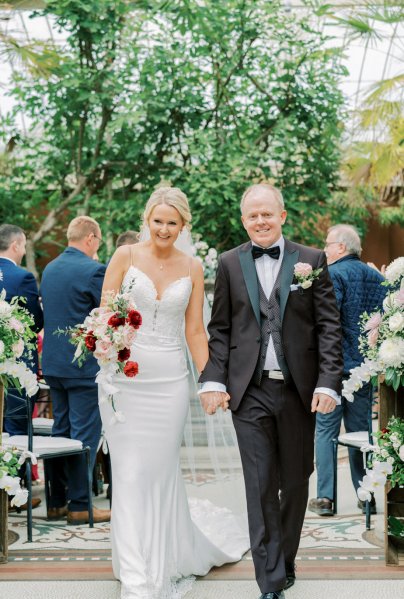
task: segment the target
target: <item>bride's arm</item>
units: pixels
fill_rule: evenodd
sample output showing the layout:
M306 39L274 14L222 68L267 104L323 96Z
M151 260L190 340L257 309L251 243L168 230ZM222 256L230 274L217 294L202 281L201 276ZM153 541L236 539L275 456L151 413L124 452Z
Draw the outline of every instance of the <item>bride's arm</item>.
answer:
M185 316L185 332L186 340L194 362L199 373L203 370L208 359L208 346L207 337L203 321L204 285L203 269L198 260L193 259L191 270L193 287L190 299Z
M130 265L130 246L126 245L120 247L116 250L109 263L106 272L103 285L102 292L101 306L105 305L105 292L112 291L116 294L120 291L121 285L124 277Z

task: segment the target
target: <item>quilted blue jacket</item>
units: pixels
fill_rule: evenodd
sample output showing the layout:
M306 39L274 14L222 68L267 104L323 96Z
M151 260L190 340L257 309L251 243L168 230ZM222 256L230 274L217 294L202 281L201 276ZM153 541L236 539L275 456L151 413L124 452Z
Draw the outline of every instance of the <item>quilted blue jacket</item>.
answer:
M385 279L379 272L367 265L354 255L348 255L329 265L329 272L333 283L338 306L340 311L343 341L344 374L348 374L350 369L359 365L364 360L358 348L360 332L359 320L362 313L366 311L370 313L382 307L382 303L386 294L386 288L380 284Z

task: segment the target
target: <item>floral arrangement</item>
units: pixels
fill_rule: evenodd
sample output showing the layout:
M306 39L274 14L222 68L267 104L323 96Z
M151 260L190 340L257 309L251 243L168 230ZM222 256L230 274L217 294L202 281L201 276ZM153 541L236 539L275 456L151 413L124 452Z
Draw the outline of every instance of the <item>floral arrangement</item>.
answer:
M371 499L371 494L379 487L384 486L388 480L392 487L399 486L404 487L404 420L396 417L392 417L385 428L373 434L376 439L376 444L372 445L368 444L362 448L362 451L369 452L373 452L373 459L366 470L366 474L363 480L359 482L360 486L357 493L360 500L365 501ZM404 524L395 518L389 516L389 522L390 534L397 536L404 536Z
M9 302L5 301L6 293L4 288L0 293L0 380L4 387L15 387L20 390L23 388L28 396L33 396L38 391L37 376L20 360L24 352L29 359L35 346L35 340L36 335L33 331L34 322L32 317L28 310L21 305L26 300L23 298L15 297Z
M383 283L388 289L383 305L383 309L370 314L364 313L361 320L361 327L362 333L359 344L360 350L365 359L361 365L351 370L351 374L348 380L344 382L342 393L347 400L353 401L353 393L359 389L364 383L371 380L375 385L380 374L384 375L386 384L397 390L400 385L404 385L404 256L395 260L387 267L385 275L386 279Z
M0 445L0 490L4 490L9 496L12 496L11 505L19 507L27 502L28 496L28 491L21 488L21 480L18 476L18 472L20 467L24 462L27 457L30 457L33 464L37 463L35 456L29 452L21 452L15 448L1 447Z
M307 263L299 262L294 265L294 275L297 281L299 286L303 289L307 289L311 287L314 280L318 278L322 270L323 269L313 269L311 265Z
M216 272L218 264L218 254L215 248L210 248L206 242L202 241L198 235L194 244L193 245L193 252L195 257L199 259L203 267L205 279L214 279L216 275Z
M131 354L130 348L136 336L136 331L141 326L142 318L131 299L130 295L126 293L120 293L106 292L105 297L105 306L93 309L84 322L59 333L69 333L71 343L77 347L72 361L77 360L80 367L90 354L96 358L100 367L96 380L99 385L101 401L109 400L114 412L113 421L124 422L124 415L115 409L113 396L118 390L113 384L112 379L115 374L121 373L128 377L135 377L138 373L138 363L130 360Z

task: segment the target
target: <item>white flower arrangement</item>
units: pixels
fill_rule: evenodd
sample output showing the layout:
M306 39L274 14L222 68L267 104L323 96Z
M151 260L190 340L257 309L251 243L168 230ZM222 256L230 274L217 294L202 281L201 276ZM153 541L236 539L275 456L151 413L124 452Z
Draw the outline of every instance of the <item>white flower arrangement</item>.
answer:
M29 456L33 464L37 463L35 455L27 451L21 452L14 448L4 447L0 446L0 490L4 491L10 496L12 496L11 502L11 506L19 507L26 503L28 498L28 491L21 488L21 480L18 473L20 467Z
M208 246L208 244L200 239L200 236L197 236L192 248L193 253L196 258L200 260L204 271L204 279L214 279L216 275L216 272L218 264L218 253L216 249Z
M19 389L24 389L28 396L33 396L38 390L37 377L20 359L24 351L29 358L31 353L35 346L35 334L33 331L34 322L31 314L20 304L25 301L23 298L14 297L10 302L5 301L6 293L4 288L0 293L0 381L6 389L9 386L15 387Z
M359 345L361 352L365 359L361 365L351 370L349 379L344 382L342 394L349 401L353 401L353 393L359 389L364 383L371 381L376 384L378 375L384 374L386 384L397 390L400 385L404 385L404 256L393 261L386 269L386 279L382 284L389 288L383 304L383 309L370 314L364 313L361 319L361 327L362 333Z

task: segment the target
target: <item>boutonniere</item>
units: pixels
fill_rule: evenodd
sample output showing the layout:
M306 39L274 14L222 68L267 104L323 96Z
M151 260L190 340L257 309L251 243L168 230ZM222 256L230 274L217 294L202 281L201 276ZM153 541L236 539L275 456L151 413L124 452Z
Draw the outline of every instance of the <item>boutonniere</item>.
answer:
M299 284L303 289L307 289L312 286L314 280L318 278L322 270L321 268L313 270L312 266L307 263L299 262L295 264L294 271L294 275Z

